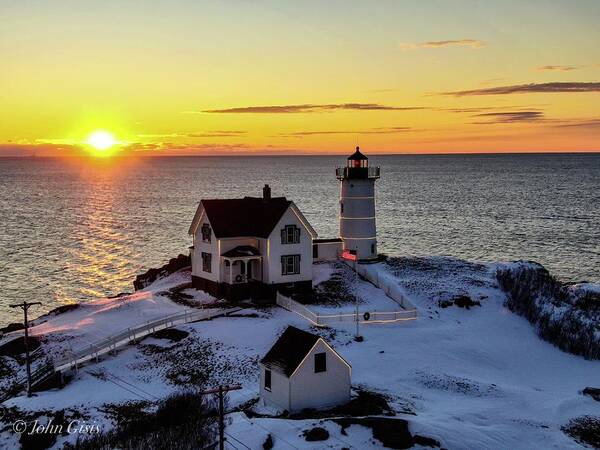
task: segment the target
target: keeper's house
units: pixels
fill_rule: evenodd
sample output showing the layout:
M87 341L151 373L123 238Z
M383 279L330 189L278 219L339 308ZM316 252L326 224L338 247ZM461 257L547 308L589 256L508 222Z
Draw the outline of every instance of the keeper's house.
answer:
M272 299L280 287L307 292L312 287L313 240L318 235L294 203L283 197L271 197L271 189L265 184L262 198L248 197L240 199L213 199L200 201L188 233L193 236L193 245L190 249L192 268L192 282L194 287L207 292L216 297L230 300L255 299Z
M346 403L350 400L351 380L351 366L320 336L289 326L260 362L260 397L264 404L274 406L289 412L298 412L308 408L321 409Z

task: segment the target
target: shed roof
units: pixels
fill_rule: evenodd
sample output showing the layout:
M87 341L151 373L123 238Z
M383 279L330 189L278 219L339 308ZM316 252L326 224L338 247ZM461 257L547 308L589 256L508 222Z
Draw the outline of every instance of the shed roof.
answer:
M275 343L266 355L262 358L261 363L270 368L284 373L288 377L290 377L313 347L320 338L320 336L304 331L292 326L288 327Z

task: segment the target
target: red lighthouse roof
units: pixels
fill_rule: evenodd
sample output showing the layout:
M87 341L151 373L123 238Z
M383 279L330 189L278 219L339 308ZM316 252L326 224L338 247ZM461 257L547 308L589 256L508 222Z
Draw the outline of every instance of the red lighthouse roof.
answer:
M359 161L364 160L368 160L368 159L364 154L360 152L359 145L358 147L357 145L356 150L352 155L347 158L349 160Z

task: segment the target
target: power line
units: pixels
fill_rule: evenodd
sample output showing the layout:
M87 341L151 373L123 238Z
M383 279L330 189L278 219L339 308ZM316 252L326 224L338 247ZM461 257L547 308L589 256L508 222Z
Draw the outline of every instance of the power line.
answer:
M233 447L235 450L239 450L235 445L230 442L228 442L228 445Z
M123 389L140 398L145 401L152 401L149 399L144 397L138 393L114 381L109 378L106 378L106 381L108 381Z
M240 444L246 448L250 450L252 450L252 449L236 438L230 434L226 432L225 433L226 435Z
M162 399L161 398L156 396L151 393L147 392L140 388L115 375L113 374L107 374L107 376L112 377L120 381L145 394L158 400Z

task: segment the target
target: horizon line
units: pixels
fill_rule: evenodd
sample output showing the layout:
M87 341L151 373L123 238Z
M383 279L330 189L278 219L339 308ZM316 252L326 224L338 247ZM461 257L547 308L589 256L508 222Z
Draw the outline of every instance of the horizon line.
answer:
M467 151L449 152L403 152L366 152L373 156L417 156L422 155L426 156L445 155L510 155L533 154L600 154L600 149L596 150L574 150L570 151L560 150L556 151L550 150L543 150L489 151L471 152ZM226 153L204 154L152 154L140 152L120 155L113 155L109 160L132 158L138 157L145 158L199 157L300 157L323 156L343 156L350 153L298 153L292 154L270 153ZM101 160L104 158L95 158L88 155L33 155L0 155L0 159L88 159Z

